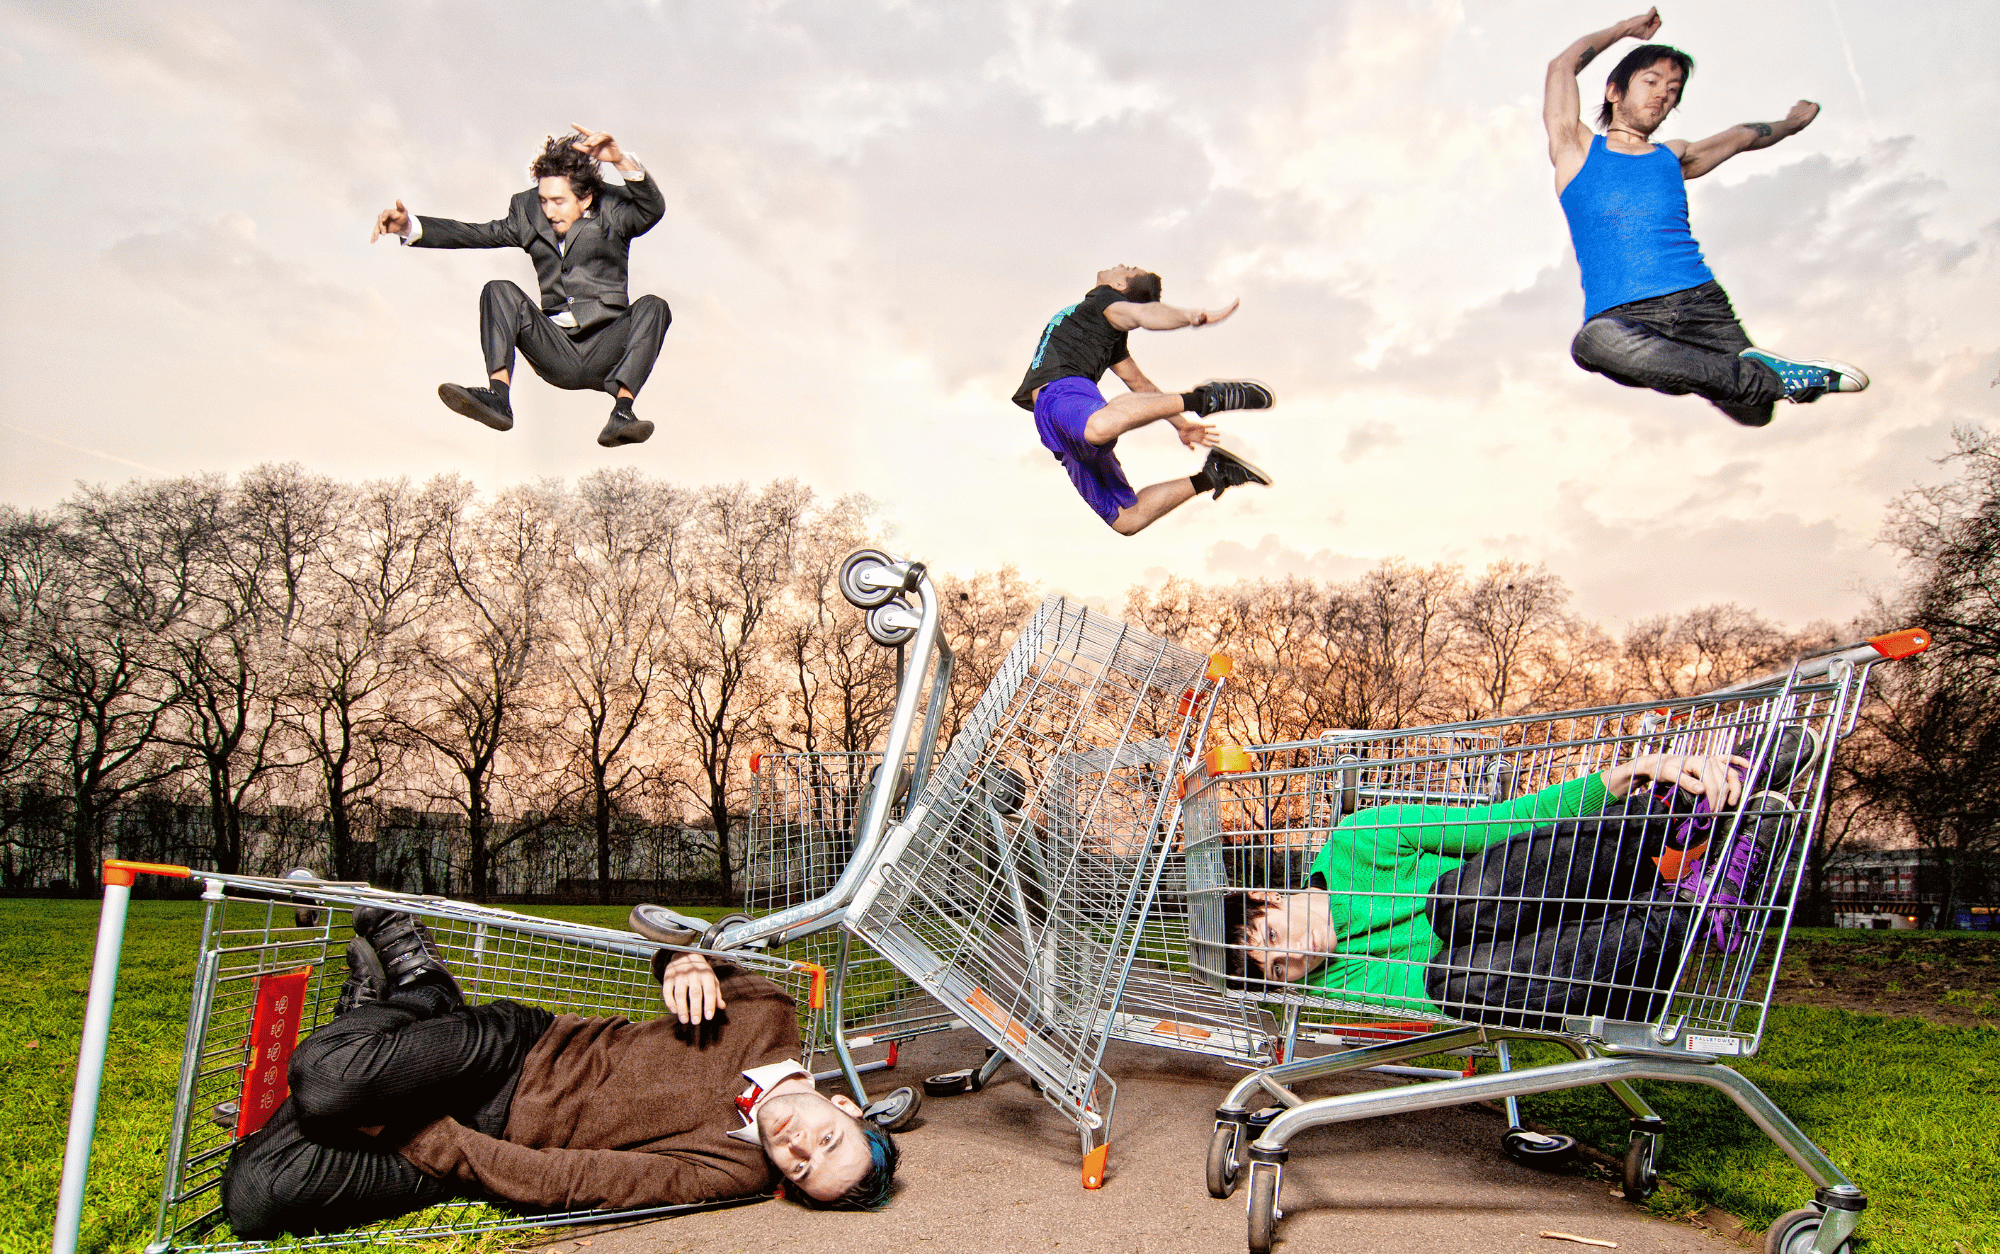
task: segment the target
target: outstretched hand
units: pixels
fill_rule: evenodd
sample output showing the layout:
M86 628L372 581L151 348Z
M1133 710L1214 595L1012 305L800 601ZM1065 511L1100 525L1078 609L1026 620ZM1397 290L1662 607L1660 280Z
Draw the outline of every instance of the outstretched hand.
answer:
M1218 446L1220 442L1218 427L1182 416L1174 424L1180 441L1191 450L1199 451L1205 448Z
M1806 128L1816 117L1821 108L1817 103L1800 99L1788 112L1783 120L1783 124L1788 133L1796 133Z
M1644 41L1649 40L1660 29L1662 22L1657 5L1645 13L1629 19L1619 27L1619 32L1622 37L1629 37Z
M579 124L572 124L573 129L580 134L572 143L573 148L590 156L594 159L615 164L622 162L623 155L615 140L609 133L593 131Z
M1236 311L1240 304L1240 297L1219 311L1195 310L1189 325L1196 327L1218 323L1227 319Z
M410 222L409 214L400 200L396 200L394 208L383 211L376 220L370 243L374 242L385 234L402 235L408 230Z
M717 1010L726 1007L716 975L707 961L698 954L684 953L677 956L665 966L662 977L662 994L664 1003L683 1025L712 1020Z

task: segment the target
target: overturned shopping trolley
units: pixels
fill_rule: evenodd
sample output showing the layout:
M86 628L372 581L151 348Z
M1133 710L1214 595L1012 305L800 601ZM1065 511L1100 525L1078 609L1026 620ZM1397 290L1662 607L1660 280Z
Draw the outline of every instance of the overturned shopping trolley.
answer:
M1771 1228L1769 1249L1787 1254L1842 1251L1866 1198L1729 1060L1756 1053L1837 741L1851 728L1872 665L1926 648L1928 634L1912 630L1801 660L1789 670L1699 698L1406 731L1344 734L1331 754L1326 743L1270 747L1249 762L1214 753L1185 806L1193 969L1218 988L1313 1000L1343 1014L1385 1016L1429 1029L1263 1070L1238 1083L1219 1109L1206 1167L1211 1194L1226 1197L1249 1166L1249 1248L1261 1254L1273 1241L1288 1142L1301 1131L1328 1123L1601 1083L1631 1114L1624 1194L1637 1201L1652 1192L1662 1122L1631 1087L1637 1079L1702 1083L1726 1092L1818 1186L1813 1208L1789 1213ZM1307 1101L1292 1091L1303 1080L1428 1055L1527 1038L1561 1044L1577 1061ZM1707 800L1716 756L1737 758L1738 787Z
M149 1251L263 1249L269 1242L237 1240L224 1227L219 1186L233 1146L261 1128L287 1096L286 1064L296 1043L332 1017L346 968L339 960L354 907L369 904L416 915L427 924L470 1003L504 998L562 1013L646 1020L663 1013L660 985L652 973L653 955L666 947L628 932L528 916L497 908L379 891L362 884L224 875L180 867L110 861L104 865L105 895L55 1230L54 1250L67 1254L76 1244L127 902L136 874L192 878L202 884L204 905L182 1061L170 1121L163 1117L164 1148L156 1224ZM343 1233L286 1242L314 1246L386 1242L665 1215L723 1203L526 1215L476 1201L459 1201ZM743 952L731 960L778 983L799 1007L803 1047L812 1051L824 1001L825 972L809 963Z

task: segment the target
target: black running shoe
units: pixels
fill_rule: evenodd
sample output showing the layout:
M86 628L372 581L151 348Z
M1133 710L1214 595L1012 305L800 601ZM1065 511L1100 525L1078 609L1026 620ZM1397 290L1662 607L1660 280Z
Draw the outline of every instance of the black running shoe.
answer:
M629 409L615 409L597 439L600 445L608 448L621 445L642 443L653 434L655 427L654 422L637 418Z
M1272 482L1269 475L1239 456L1219 447L1211 448L1203 467L1203 472L1214 486L1212 499L1218 499L1227 488L1249 483L1269 486Z
M349 970L337 1000L335 1014L344 1014L360 1006L380 1001L389 991L388 979L381 960L373 946L358 935L351 938L346 946L345 955Z
M514 422L509 400L489 388L473 388L448 383L440 385L438 391L441 401L453 411L499 431L510 431Z
M1193 389L1197 405L1192 412L1200 416L1209 416L1225 410L1257 410L1270 408L1274 403L1273 393L1264 385L1252 380L1210 380Z
M462 992L450 972L440 948L427 927L413 915L372 905L362 905L354 908L352 921L357 936L373 948L385 973L387 988L398 989L422 982L446 985L457 999L462 999Z
M1755 737L1735 749L1736 756L1752 759L1753 765L1744 785L1746 792L1768 789L1783 792L1813 765L1819 755L1820 739L1812 729L1794 724L1781 728L1774 744L1760 762L1755 752L1762 737Z

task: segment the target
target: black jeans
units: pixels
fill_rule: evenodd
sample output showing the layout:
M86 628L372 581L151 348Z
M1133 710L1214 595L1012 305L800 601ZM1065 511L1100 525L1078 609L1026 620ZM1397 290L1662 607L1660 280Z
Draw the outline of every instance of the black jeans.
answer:
M1587 319L1570 346L1573 359L1583 369L1600 373L1622 384L1674 395L1695 394L1706 398L1741 425L1762 426L1770 422L1773 404L1784 396L1783 382L1771 368L1737 355L1751 344L1720 285L1713 280L1693 288L1616 306Z
M1705 841L1711 833L1688 826L1688 801L1668 802L1642 789L1594 816L1565 821L1501 842L1438 878L1428 908L1441 947L1426 975L1426 995L1447 1012L1474 1022L1535 1029L1560 1028L1564 1016L1605 1015L1613 1019L1646 1020L1657 1014L1695 913L1662 878L1656 856Z
M489 1135L500 1135L525 1056L555 1018L549 1012L504 1000L470 1007L450 999L441 987L421 985L340 1016L302 1041L289 1064L290 1095L264 1127L234 1146L220 1186L223 1210L236 1236L245 1239L339 1231L418 1210L457 1195L452 1184L430 1178L383 1144L396 1144L401 1135L446 1115ZM379 1139L356 1129L385 1124Z
M487 283L481 293L481 339L488 374L513 368L517 347L539 376L554 387L569 390L604 390L615 396L621 387L637 395L649 377L673 318L666 302L655 295L643 295L615 320L586 332L573 334L555 326L535 302L513 282L497 280Z

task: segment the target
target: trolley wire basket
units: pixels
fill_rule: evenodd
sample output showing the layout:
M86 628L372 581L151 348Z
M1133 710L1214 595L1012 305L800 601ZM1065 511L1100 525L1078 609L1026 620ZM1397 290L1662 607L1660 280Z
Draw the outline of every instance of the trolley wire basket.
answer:
M852 857L869 790L883 757L879 751L752 754L753 804L748 817L743 909L755 918L828 893ZM854 1085L860 1075L895 1067L898 1045L915 1037L963 1026L962 1022L886 959L843 930L819 932L773 951L784 957L816 964L830 971L830 991L819 1035L823 1046L841 1055L842 1067L818 1078L825 1079L852 1068ZM887 1045L885 1059L854 1065L847 1051ZM902 819L901 802L888 813L891 822ZM906 800L907 784L899 779L896 794ZM905 754L906 777L915 755ZM858 1092L855 1099L867 1106L867 1094Z
M226 1227L220 1204L221 1175L238 1140L260 1129L287 1095L286 1064L296 1043L331 1018L346 971L340 958L355 905L372 904L413 914L425 922L470 1003L507 999L561 1013L646 1020L664 1013L660 986L651 973L654 953L670 948L628 932L525 915L498 908L379 891L360 884L237 876L112 861L105 865L106 896L56 1230L56 1250L74 1249L125 906L135 872L197 878L206 890L185 1041L170 1126L165 1128L157 1221L148 1251L263 1249L273 1242L236 1240ZM475 1233L637 1219L739 1202L740 1198L708 1203L555 1213L519 1213L480 1201L456 1201L346 1232L286 1241L288 1245L321 1246L409 1241ZM744 951L727 959L775 982L795 1000L805 1050L817 1047L826 973L808 962Z
M1790 670L1699 697L1398 731L1334 733L1313 742L1211 751L1190 785L1184 813L1192 972L1219 992L1304 1008L1311 1024L1372 1015L1399 1027L1374 1043L1346 1040L1340 1052L1273 1065L1240 1081L1219 1109L1207 1167L1211 1194L1228 1196L1248 1156L1251 1178L1249 1247L1260 1254L1272 1241L1287 1142L1300 1131L1327 1123L1500 1097L1510 1107L1509 1153L1531 1158L1537 1147L1519 1139L1518 1095L1603 1083L1633 1119L1624 1192L1637 1201L1652 1192L1661 1122L1631 1086L1636 1078L1704 1083L1726 1091L1816 1183L1818 1216L1804 1249L1837 1250L1866 1199L1784 1114L1725 1061L1757 1052L1838 741L1852 728L1872 665L1926 648L1927 633L1903 631L1799 661ZM1446 1052L1498 1052L1503 1072L1305 1102L1291 1090L1302 1080ZM1576 1057L1573 1063L1508 1071L1508 1041L1553 1040ZM1276 1099L1279 1108L1253 1113L1252 1100Z
M1085 1187L1101 1184L1116 1087L1099 1067L1177 818L1180 774L1198 751L1228 661L1181 649L1060 597L1049 597L1036 612L901 822L890 828L879 857L848 912L846 926L1031 1076L1044 1097L1077 1127L1084 1152Z

